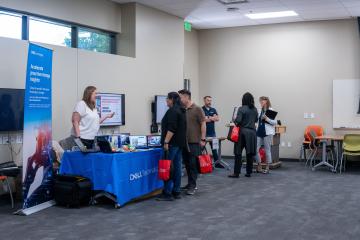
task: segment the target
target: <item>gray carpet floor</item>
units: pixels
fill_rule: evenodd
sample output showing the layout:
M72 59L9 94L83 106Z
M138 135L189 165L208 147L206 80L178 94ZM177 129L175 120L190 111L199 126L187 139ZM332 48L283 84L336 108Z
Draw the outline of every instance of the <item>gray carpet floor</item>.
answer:
M198 182L199 188L195 196L185 196L180 200L172 202L158 202L153 199L130 204L120 209L114 209L112 204L105 204L77 209L69 209L57 207L53 207L26 217L11 215L10 207L5 201L0 201L0 239L12 240L21 239L51 240L56 239L102 239L106 240L115 239L133 240L142 239L181 239L194 240L217 239L223 240L234 239L295 240L299 239L323 240L335 240L360 239L360 171L348 172L342 175L331 173L324 169L314 172L298 163L285 162L281 169L272 171L270 175L254 174L252 178L228 179L226 170L217 170L211 175L201 176Z

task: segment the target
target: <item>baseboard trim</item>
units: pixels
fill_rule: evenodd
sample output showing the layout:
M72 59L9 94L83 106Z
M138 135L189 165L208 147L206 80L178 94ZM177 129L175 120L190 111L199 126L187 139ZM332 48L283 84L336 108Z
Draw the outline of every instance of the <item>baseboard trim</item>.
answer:
M299 160L300 159L292 158L280 158L279 161L286 162L298 162ZM223 159L228 160L234 160L234 156L232 156L226 155L228 156L222 156Z
M280 158L280 161L285 162L299 162L299 159L291 158Z

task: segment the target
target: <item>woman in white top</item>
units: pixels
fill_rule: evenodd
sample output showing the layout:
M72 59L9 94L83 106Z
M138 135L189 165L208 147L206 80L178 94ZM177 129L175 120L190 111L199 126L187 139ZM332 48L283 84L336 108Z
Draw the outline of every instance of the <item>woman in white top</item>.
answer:
M73 126L72 131L72 135L77 138L80 138L84 145L89 149L93 148L94 140L99 130L101 123L107 119L113 117L114 113L105 116L100 119L98 112L96 108L96 87L92 86L88 86L84 91L82 100L77 103L74 109L72 117L72 124Z
M272 110L270 101L268 97L259 97L259 99L261 107L261 111L259 112L259 116L257 132L257 158L258 166L257 170L258 172L269 173L269 166L272 162L271 145L272 145L273 137L275 134L275 127L277 123L277 121L273 119L268 118L265 114L267 110ZM264 146L265 151L266 155L266 164L267 162L266 168L263 172L262 170L261 161L259 154L259 150L261 146Z

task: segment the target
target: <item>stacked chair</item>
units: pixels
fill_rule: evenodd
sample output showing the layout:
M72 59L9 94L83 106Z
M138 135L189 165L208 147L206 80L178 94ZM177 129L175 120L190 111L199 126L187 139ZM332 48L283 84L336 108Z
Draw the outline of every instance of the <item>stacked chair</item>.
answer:
M344 136L343 149L343 151L340 163L340 174L342 171L343 168L345 172L346 161L348 156L360 156L360 134L348 134Z
M300 161L304 160L307 166L309 160L311 160L314 153L319 143L314 137L323 135L323 131L324 132L322 127L317 125L309 125L311 126L307 126L304 132L304 139L301 146L300 153L299 161ZM307 158L307 154L309 154L308 156Z
M310 163L310 167L313 167L314 163L315 160L318 155L318 154L322 152L322 145L320 141L315 138L324 135L324 130L322 126L316 125L310 125L305 129L304 136L304 140L302 145L301 150L300 160L302 160L304 155L305 165L308 165L309 162ZM330 155L333 162L335 161L334 154L335 149L333 145L328 145L326 149L326 153ZM306 154L307 150L310 154L308 158L306 158Z

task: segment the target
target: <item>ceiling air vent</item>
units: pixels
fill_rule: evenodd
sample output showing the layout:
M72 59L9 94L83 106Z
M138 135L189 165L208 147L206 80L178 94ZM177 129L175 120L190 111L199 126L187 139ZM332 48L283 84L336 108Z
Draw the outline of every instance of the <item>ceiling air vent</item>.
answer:
M219 2L225 5L232 4L236 4L247 3L250 1L246 0L216 0Z

